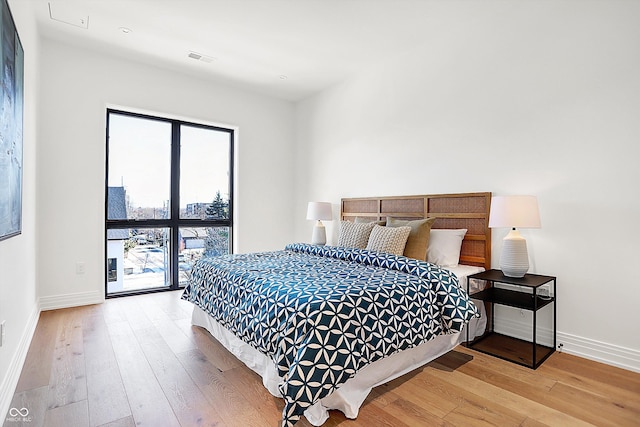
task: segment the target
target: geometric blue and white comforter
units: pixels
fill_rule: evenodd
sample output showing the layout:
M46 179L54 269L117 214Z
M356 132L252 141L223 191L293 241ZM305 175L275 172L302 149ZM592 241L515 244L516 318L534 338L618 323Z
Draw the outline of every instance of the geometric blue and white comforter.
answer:
M479 311L458 284L456 275L433 264L390 254L351 248L297 244L291 244L282 251L203 258L195 266L182 298L192 302L241 339L272 359L282 380L279 388L284 398L283 425L290 426L296 423L307 408L333 391L367 365L377 360L425 342L441 334L457 332Z

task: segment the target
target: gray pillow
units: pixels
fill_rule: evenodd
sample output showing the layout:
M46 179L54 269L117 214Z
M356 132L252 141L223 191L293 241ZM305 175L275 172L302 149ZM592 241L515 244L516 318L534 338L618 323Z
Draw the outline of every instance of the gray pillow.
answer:
M385 220L383 220L379 221L372 217L356 217L354 221L356 223L366 223L373 222L378 225L383 226L387 225Z

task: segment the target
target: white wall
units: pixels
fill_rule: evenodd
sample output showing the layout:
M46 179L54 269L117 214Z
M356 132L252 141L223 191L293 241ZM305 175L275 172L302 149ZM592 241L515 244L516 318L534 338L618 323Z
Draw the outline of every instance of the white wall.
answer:
M490 191L497 195L528 194L538 195L543 227L538 230L522 230L528 241L533 273L558 276L558 337L568 351L640 371L640 286L636 277L639 259L640 169L640 51L640 2L615 1L587 2L500 2L491 7L477 7L472 14L451 14L437 37L427 40L421 48L399 54L344 83L300 104L297 109L297 177L295 212L297 240L308 240L312 224L304 219L304 207L309 200L331 200L338 215L340 197ZM494 230L493 263L497 267L504 230ZM336 221L328 224L327 233L336 241Z
M39 43L34 21L15 1L10 1L10 5L23 47L25 53L24 66L24 93L23 178L22 234L0 242L0 321L6 321L6 338L0 350L0 416L4 418L10 403L38 317L37 293L36 258L37 231L36 224L36 172L37 168L36 147L37 128L36 123L36 111L38 92L37 84Z
M41 76L38 193L38 261L40 298L44 308L86 303L103 299L105 274L104 232L105 142L105 110L107 105L115 105L237 127L236 208L236 253L281 248L291 240L293 185L292 157L294 129L292 104L133 62L49 40L43 38L41 61L43 72ZM86 273L78 276L75 271L76 261L85 263Z
M116 262L116 280L108 282L108 292L118 292L123 290L124 286L124 266L125 262L124 253L124 240L107 240L107 259L115 258Z

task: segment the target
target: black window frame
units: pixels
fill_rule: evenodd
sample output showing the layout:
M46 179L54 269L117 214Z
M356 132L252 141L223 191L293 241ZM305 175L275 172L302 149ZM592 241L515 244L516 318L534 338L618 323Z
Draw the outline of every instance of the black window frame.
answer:
M164 286L130 291L108 292L108 266L105 262L105 297L107 298L183 289L179 282L179 231L181 227L227 227L229 242L228 253L233 253L234 184L234 161L235 129L177 119L134 112L111 108L106 109L106 144L105 197L105 261L108 257L107 248L107 235L109 229L152 228L169 228L170 233L169 244L169 286ZM171 143L170 214L168 219L116 219L108 219L109 127L111 113L114 114L167 123L171 123ZM208 219L180 218L180 140L181 126L186 126L229 133L229 185L228 218L222 219Z

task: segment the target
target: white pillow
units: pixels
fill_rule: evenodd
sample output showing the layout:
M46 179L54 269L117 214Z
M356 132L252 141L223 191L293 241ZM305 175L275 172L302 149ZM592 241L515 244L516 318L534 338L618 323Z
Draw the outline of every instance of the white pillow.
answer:
M460 254L463 239L468 229L431 229L427 252L427 261L441 266L454 266L459 264Z
M366 249L369 250L389 253L395 255L402 256L404 251L407 240L411 231L411 227L407 226L395 227L389 227L381 226L376 224L371 232Z

